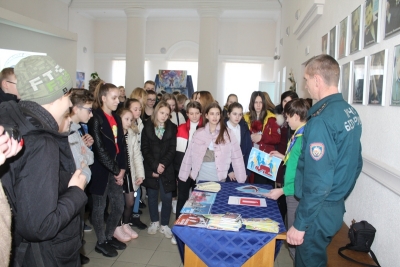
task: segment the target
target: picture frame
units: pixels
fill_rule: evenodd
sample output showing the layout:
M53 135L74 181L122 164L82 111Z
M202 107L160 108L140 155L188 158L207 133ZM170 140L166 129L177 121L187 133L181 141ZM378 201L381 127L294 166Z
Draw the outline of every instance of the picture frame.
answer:
M338 30L339 32L338 37L339 35L338 54L338 58L340 59L345 57L346 55L347 57L347 44L348 26L348 17L347 17L341 21L339 25L339 29Z
M349 32L350 36L349 38L350 42L350 46L349 53L352 54L357 52L361 50L360 46L361 42L360 43L361 21L361 4L359 7L352 12L351 17L350 30Z
M366 0L364 5L363 22L363 41L364 45L363 46L364 48L372 45L377 43L377 42L379 38L379 13L380 7L379 0Z
M80 71L76 71L76 88L85 88L85 72Z
M359 59L354 61L353 66L353 84L352 103L355 104L363 104L364 102L364 97L365 93L363 92L367 89L365 88L366 82L367 73L366 66L367 66L366 61L366 57L363 57Z
M368 105L383 106L385 102L385 93L386 75L387 71L386 67L387 59L387 49L386 49L379 52L372 54L369 59L369 71L368 82L369 80L368 89Z
M323 36L322 35L321 42L321 53L323 54L327 54L328 52L328 33L326 34Z
M329 35L329 55L336 59L336 29L337 27L335 26L330 30Z
M390 105L393 106L400 106L400 45L398 45L394 47L394 58L392 83L391 94L391 98Z
M385 38L391 37L392 36L400 32L400 1L398 0L386 0L384 1L385 5Z
M340 92L342 93L343 97L346 102L349 102L350 91L351 83L350 79L351 75L351 62L349 62L347 63L342 65L341 68L340 87Z

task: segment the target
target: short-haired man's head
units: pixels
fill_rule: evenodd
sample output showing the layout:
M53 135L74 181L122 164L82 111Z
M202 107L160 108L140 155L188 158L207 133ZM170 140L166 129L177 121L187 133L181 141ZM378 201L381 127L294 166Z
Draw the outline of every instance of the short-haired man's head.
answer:
M106 96L110 89L117 89L117 85L116 87L115 85L110 83L106 83L102 80L100 80L100 81L97 85L94 92L94 100L93 107L96 108L100 108L103 106L103 102L102 97L105 96Z
M79 88L73 88L71 91L70 95L69 95L73 106L82 106L86 104L91 104L94 102L94 98L93 96L88 90Z
M331 56L324 54L316 56L307 61L305 65L306 68L304 72L312 77L315 75L319 75L327 86L333 86L337 87L338 85L340 74L340 70L338 62Z
M295 114L299 116L301 121L305 122L307 119L307 114L310 107L309 103L305 99L299 98L298 99L294 99L285 104L284 111L285 116L293 117Z
M144 84L144 88L147 92L148 91L150 90L155 91L155 82L150 80L149 80L145 82Z
M198 109L201 114L202 111L202 107L200 103L196 101L191 101L187 104L186 108L187 114L190 110L191 109Z
M3 80L7 80L8 79L14 75L15 75L14 72L14 68L10 67L6 67L8 68L4 68L1 72L0 77L0 85Z

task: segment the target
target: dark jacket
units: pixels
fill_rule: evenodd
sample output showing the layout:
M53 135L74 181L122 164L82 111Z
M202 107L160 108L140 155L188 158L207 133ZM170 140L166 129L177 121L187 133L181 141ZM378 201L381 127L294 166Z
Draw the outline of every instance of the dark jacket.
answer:
M19 102L19 99L17 99L17 96L12 94L6 93L0 88L0 103L13 100L14 101Z
M253 145L251 139L249 130L246 122L243 119L239 122L241 133L240 147L243 155L244 164L246 169L246 173L248 176L251 172L247 169L248 159ZM231 163L228 173L233 172L233 168ZM230 119L226 118L225 123Z
M112 130L108 121L102 109L100 108L93 110L93 116L88 123L89 134L93 137L94 141L92 148L94 155L94 162L91 166L92 176L91 182L89 186L89 192L98 195L103 195L107 185L109 172L115 175L119 174L121 169L126 169L126 154L125 150L126 148L121 118L113 113L113 117L117 123L118 132L117 133L117 143L119 148L119 152L117 155L117 151Z
M69 181L76 169L68 141L68 135L58 134L58 125L50 113L38 104L30 101L20 101L18 105L14 100L0 104L0 125L8 124L18 128L24 140L24 148L18 155L7 160L2 171L1 181L10 201L10 205L13 209L13 245L14 251L24 238L28 242L34 242L39 244L41 255L45 266L80 266L79 250L81 246L81 222L79 214L86 202L87 198L83 190L75 186L68 187ZM23 266L36 266L32 253L31 246L28 246ZM13 257L24 258L19 256L14 254Z
M154 189L159 189L159 184L158 179L162 179L163 186L166 193L176 190L176 179L175 179L173 162L176 149L176 140L177 126L168 119L165 123L165 132L161 140L155 135L155 128L151 120L149 120L144 123L144 127L142 132L141 147L142 154L144 159L145 179L143 183L144 186ZM160 163L165 166L164 172L158 178L152 177L152 172L157 173L157 168Z

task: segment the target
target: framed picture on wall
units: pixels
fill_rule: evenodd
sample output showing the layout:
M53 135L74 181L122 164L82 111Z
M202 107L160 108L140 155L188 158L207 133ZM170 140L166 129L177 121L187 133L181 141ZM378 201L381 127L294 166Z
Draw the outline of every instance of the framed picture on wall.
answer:
M343 65L342 64L341 71L341 92L345 101L349 101L350 82L350 62Z
M348 17L347 17L341 21L339 25L339 41L338 58L340 59L346 56L347 54L347 33L348 21Z
M335 58L336 58L336 26L332 28L329 33L329 55Z
M394 59L393 78L392 84L391 99L391 105L394 106L400 106L400 45L399 45L394 48Z
M350 35L350 54L356 52L360 50L360 34L361 26L360 21L361 11L361 7L360 5L357 9L352 12L351 17L351 23L350 28L351 26Z
M362 104L363 102L364 91L365 85L366 69L365 58L361 58L359 59L354 61L353 68L353 82L354 80L353 86L353 90L352 99L353 99L352 103L355 104Z
M85 72L83 72L77 71L76 74L76 88L85 88Z
M379 11L379 0L366 0L365 2L364 15L364 47L366 47L374 44L377 42L379 30L378 28L379 16L378 17Z
M383 86L386 82L386 54L387 50L383 50L370 56L369 77L369 86L368 105L384 105L384 86Z
M398 0L384 0L386 14L385 19L385 38L400 32L400 1Z
M327 54L328 50L328 34L324 34L326 35L322 36L321 45L321 50L322 54Z

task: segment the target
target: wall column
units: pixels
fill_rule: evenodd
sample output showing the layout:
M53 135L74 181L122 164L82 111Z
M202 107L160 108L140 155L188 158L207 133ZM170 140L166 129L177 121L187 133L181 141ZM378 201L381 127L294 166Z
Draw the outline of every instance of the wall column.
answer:
M215 97L213 98L218 98L218 87L217 89L218 81L218 39L219 17L221 13L220 9L206 8L202 8L197 11L200 17L200 28L199 45L198 68L198 80L197 91L208 91Z
M144 75L145 53L145 42L146 22L147 14L145 8L135 7L124 9L127 17L127 32L126 55L126 80L125 82L126 94L128 97L135 87L143 87L144 83Z

